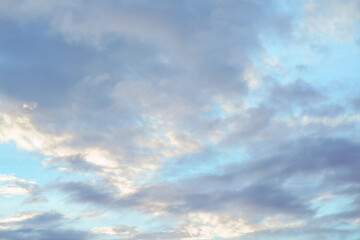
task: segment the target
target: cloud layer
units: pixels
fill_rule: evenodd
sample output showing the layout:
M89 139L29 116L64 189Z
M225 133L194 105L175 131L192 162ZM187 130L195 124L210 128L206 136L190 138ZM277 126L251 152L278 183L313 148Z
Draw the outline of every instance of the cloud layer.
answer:
M358 81L360 2L356 0L338 1L211 1L83 1L5 0L0 2L0 144L5 145L14 142L18 148L33 154L37 159L28 170L17 161L16 151L10 153L14 163L0 173L0 204L9 205L9 209L0 216L0 239L7 239L296 239L359 239L360 147L358 133L359 112ZM41 168L40 175L31 174L33 168ZM0 159L3 166L11 160Z

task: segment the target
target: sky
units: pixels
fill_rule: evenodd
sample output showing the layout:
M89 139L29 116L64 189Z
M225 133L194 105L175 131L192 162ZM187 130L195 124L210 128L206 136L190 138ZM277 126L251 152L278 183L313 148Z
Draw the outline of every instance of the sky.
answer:
M171 240L319 240L360 240L360 0L40 0L0 0L0 240L7 240Z

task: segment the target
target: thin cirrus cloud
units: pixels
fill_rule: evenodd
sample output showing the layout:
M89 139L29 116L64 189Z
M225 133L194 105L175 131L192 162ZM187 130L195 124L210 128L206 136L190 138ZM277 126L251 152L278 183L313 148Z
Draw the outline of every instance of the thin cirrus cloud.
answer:
M197 1L84 1L5 0L0 3L0 142L7 152L1 155L0 190L0 206L6 206L0 216L0 239L265 239L359 239L359 164L360 146L357 132L359 119L357 69L353 61L359 61L359 27L360 2L356 0L338 1ZM31 153L35 159L24 159L20 151ZM345 64L343 59L351 59L351 63ZM13 142L19 149L10 148Z

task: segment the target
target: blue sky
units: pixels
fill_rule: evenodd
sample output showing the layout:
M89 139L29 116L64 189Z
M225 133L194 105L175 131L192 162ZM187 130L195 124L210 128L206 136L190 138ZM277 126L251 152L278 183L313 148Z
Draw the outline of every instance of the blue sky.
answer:
M118 0L0 0L0 240L46 239L77 240L148 239L171 240L227 239L262 240L296 239L360 240L360 140L359 135L360 109L360 0L183 0L130 1Z

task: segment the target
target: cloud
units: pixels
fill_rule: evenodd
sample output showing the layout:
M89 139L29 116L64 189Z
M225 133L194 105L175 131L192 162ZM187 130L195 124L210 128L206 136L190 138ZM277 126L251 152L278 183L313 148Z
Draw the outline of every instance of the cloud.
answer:
M357 153L360 149L358 142L352 142L346 139L317 139L305 138L287 142L279 146L274 152L272 156L264 156L257 159L239 164L230 164L222 174L209 174L172 183L155 184L139 187L135 193L124 195L119 195L116 189L105 189L100 185L77 182L59 183L58 188L69 196L71 200L84 204L92 204L101 208L122 210L127 209L135 209L157 215L173 215L184 218L188 215L189 219L180 231L189 235L190 229L198 233L198 237L211 238L215 236L231 237L244 235L253 232L260 232L273 228L302 228L310 234L314 234L309 226L325 224L331 225L331 223L323 217L319 218L315 213L319 210L311 204L320 193L325 191L352 199L359 198L357 190L350 190L347 186L358 186L358 175L356 169L358 169ZM213 224L220 228L224 224L224 229L218 231L214 228L208 229L209 224L205 220L209 218L214 219L229 218L222 223ZM201 216L200 213L208 217L197 224L194 216ZM343 217L333 215L326 218L334 220L347 217L343 214ZM355 220L356 211L348 218ZM203 232L199 233L200 229L207 229L207 235ZM356 209L356 201L350 204ZM238 224L238 230L234 229L234 223ZM198 225L203 223L204 227Z
M21 213L15 214L11 216L4 218L2 218L0 222L1 222L1 228L4 229L8 228L8 226L19 224L23 221L29 219L30 219L37 216L38 215L42 213L38 212L23 212Z
M62 228L62 221L64 221L64 217L62 214L55 212L22 212L12 216L8 217L4 219L0 219L0 238L5 239L19 240L26 239L56 239L94 239L89 233L70 229Z
M312 80L318 77L307 61L305 71L300 59L308 56L295 52L287 54L286 62L278 56L290 42L295 44L319 34L346 41L353 37L353 29L358 19L357 1L304 2L298 10L280 1L162 1L83 1L5 0L0 3L0 63L0 143L14 141L19 148L44 155L43 167L60 175L57 179L42 186L14 175L0 175L0 193L4 195L28 195L29 200L38 201L42 192L55 192L47 206L81 209L82 216L72 220L60 211L44 211L45 206L31 205L36 211L16 214L0 221L0 239L91 239L111 237L126 239L205 239L222 238L267 239L296 238L302 231L307 239L325 239L330 235L352 239L355 231L343 229L356 227L359 201L359 144L356 134L359 115L351 112L348 103L337 101ZM319 216L320 208L316 203L330 199L319 199L324 193L348 200L348 210ZM356 111L358 102L355 97L352 102ZM80 228L68 228L78 222ZM319 49L312 42L309 49ZM84 213L93 208L95 213Z
M273 156L265 157L252 162L245 166L244 170L240 170L244 175L257 176L261 179L265 179L269 177L274 180L278 180L301 175L312 175L314 174L320 177L324 177L329 180L329 178L348 181L355 183L356 181L356 175L354 171L358 164L357 157L359 153L359 143L340 138L335 139L331 138L303 138L280 145L275 152L279 153ZM344 176L349 176L347 180L343 179ZM350 176L355 177L353 180Z
M141 169L155 169L160 167L164 159L202 151L203 141L220 129L212 129L213 120L204 114L220 99L229 100L234 97L241 99L248 93L247 81L243 79L243 74L253 67L247 52L260 50L259 32L274 28L279 34L289 31L290 25L284 24L289 17L278 12L274 15L271 10L276 10L276 4L271 2L264 5L251 1L235 2L208 1L190 2L163 2L150 5L146 2L132 3L126 1L99 3L92 1L86 4L82 1L55 3L40 1L30 2L25 0L14 2L5 1L1 7L7 28L1 28L6 37L1 44L5 56L11 60L3 71L4 78L0 83L7 101L21 104L37 102L36 111L22 112L18 114L34 132L46 133L47 137L36 138L43 145L24 142L24 138L8 137L4 140L13 139L26 149L39 149L48 156L61 161L81 154L85 161L113 167L123 163L133 165ZM67 161L70 167L81 171L82 167L71 165L71 161ZM10 113L11 122L15 123L14 113ZM49 26L38 23L43 21L49 22ZM92 153L83 154L84 149ZM196 134L191 131L199 128ZM96 155L101 152L101 156L91 157Z
M316 35L318 34L327 37L331 37L343 41L353 41L355 36L353 34L360 19L359 0L351 0L341 1L337 0L325 1L316 1L310 0L308 1L304 1L305 17L301 20L300 24L312 34Z
M128 226L112 226L110 227L96 227L91 229L91 232L108 235L121 236L125 236L130 237L138 232L136 227Z
M11 197L19 195L27 195L28 197L27 201L34 202L44 200L44 196L41 196L42 190L42 188L34 181L28 181L24 179L18 178L12 175L4 174L0 174L0 194L1 194L7 197Z
M271 88L270 93L270 99L272 106L280 105L280 109L285 110L287 106L304 106L312 104L316 104L316 103L325 99L325 98L318 90L314 88L308 83L301 79L296 80L296 81L286 84L281 85L277 84Z
M113 194L102 187L98 186L100 188L98 189L90 184L78 182L69 182L64 184L58 185L58 186L61 190L70 194L70 198L74 201L82 202L87 203L93 203L101 205L106 205L110 206L113 204L114 200Z
M35 102L33 102L28 104L26 103L23 104L23 109L29 109L31 111L35 110L37 107L37 103Z
M212 214L199 212L195 212L188 215L188 220L182 227L192 238L201 239L212 239L215 237L220 237L225 239L242 238L249 234L256 232L259 232L271 229L271 231L275 231L279 228L286 228L302 226L305 222L297 221L285 221L281 219L268 217L265 222L259 224L247 223L241 218L235 218L225 214Z
M61 157L57 157L51 158L45 161L43 165L50 165L52 169L53 168L56 168L62 170L66 170L79 172L86 173L99 171L101 167L85 160L85 157L80 155L73 155ZM66 167L61 166L64 163Z
M4 16L2 32L6 37L1 40L1 48L5 57L10 59L1 74L5 76L0 82L3 98L9 103L17 105L16 111L2 110L1 138L3 142L14 140L18 146L30 151L40 151L48 159L43 162L64 170L86 173L94 172L122 194L132 194L137 191L139 178L150 178L164 163L167 159L200 152L204 149L204 142L216 132L220 133L226 131L221 124L217 125L213 118L218 99L241 102L248 92L248 86L242 75L252 66L248 53L260 51L259 33L271 29L280 34L286 34L290 29L290 25L282 23L290 18L276 11L276 3L261 4L251 1L209 2L163 2L150 5L146 2L132 3L125 1L100 4L93 0L86 4L81 1L56 3L20 1L15 3L7 1L0 6ZM245 119L249 122L249 131L241 127L240 134L249 135L270 118L265 110L263 120L251 126L256 112L254 108ZM24 103L37 102L37 107L33 112L23 108Z
M336 104L324 104L326 105L322 105L314 107L309 108L304 111L305 116L306 115L318 117L326 117L330 118L332 117L336 117L345 112L345 110L343 106Z
M262 185L254 183L249 186L245 186L241 187L237 190L221 190L222 185L218 188L214 187L211 191L207 191L203 184L207 183L195 179L186 181L184 188L174 184L145 187L132 194L124 196L116 196L117 193L108 189L104 189L99 185L93 185L77 182L64 183L59 185L61 191L67 194L71 200L81 203L93 204L99 207L114 209L134 208L155 214L170 214L181 215L196 211L216 212L220 211L231 212L235 209L241 214L246 215L250 218L256 215L252 212L256 209L261 209L260 219L265 214L276 214L280 213L293 215L306 215L313 212L305 205L301 202L300 198L284 189L275 187L271 185ZM191 189L191 185L197 188Z
M67 239L72 240L76 240L95 239L91 237L90 237L88 233L86 232L70 230L71 229L41 229L23 228L19 228L21 229L11 230L6 230L0 231L0 237L4 239L23 240L31 238L34 239L45 240L50 238L56 240Z
M302 116L300 123L304 125L315 124L321 124L330 126L334 126L334 127L339 125L352 124L359 122L360 118L360 116L357 114L345 114L345 115L334 117L320 117L306 116L308 115Z
M11 140L15 141L19 147L28 151L33 151L37 150L47 155L57 155L66 154L67 151L71 152L68 147L63 148L62 146L56 147L58 145L63 142L71 136L61 136L41 131L34 125L28 117L21 114L15 114L17 113L9 114L3 111L0 115L1 128L0 129L0 142L7 142Z

